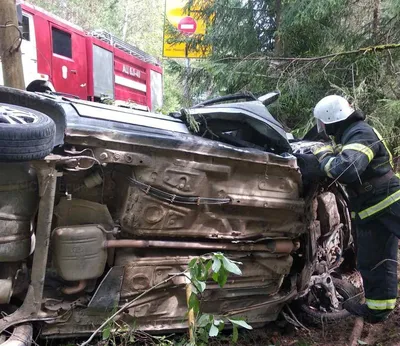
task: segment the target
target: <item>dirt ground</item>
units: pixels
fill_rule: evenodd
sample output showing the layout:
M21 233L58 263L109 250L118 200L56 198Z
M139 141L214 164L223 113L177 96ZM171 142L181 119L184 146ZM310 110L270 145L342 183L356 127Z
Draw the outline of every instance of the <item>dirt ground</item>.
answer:
M281 322L276 322L269 324L263 328L255 329L251 331L240 330L237 346L318 346L322 345L327 346L347 346L354 324L354 318L348 318L336 324L332 324L320 327L310 327L308 331L298 329L289 324ZM399 305L386 322L374 325L366 323L364 325L363 332L359 341L359 345L390 346L400 346L400 307ZM217 338L210 340L209 346L229 346L233 345L230 332ZM84 340L76 340L60 343L60 340L41 340L40 345L53 346L57 345L68 346L77 345ZM92 344L98 346L115 345L120 343L107 343L99 341ZM175 335L175 340L180 340L175 344L180 345L184 344L181 339L181 336ZM124 343L119 345L139 345L139 343ZM140 345L157 345L156 343L145 343L140 343Z
M319 327L309 328L310 331L300 330L288 324L284 325L277 323L273 323L262 329L258 329L248 332L240 333L238 345L243 346L253 345L260 346L318 346L322 345L327 346L347 346L354 324L354 318L349 318L334 324ZM389 318L389 319L382 323L373 325L365 322L361 337L358 341L359 345L390 346L400 346L400 299L398 299L396 308ZM400 266L398 266L398 278L400 278ZM214 345L223 345L219 341ZM398 296L400 297L400 280ZM400 249L399 251L399 259L400 257Z
M334 346L347 346L354 324L354 318L349 318L338 323L326 326L310 328L310 332L296 329L290 326L281 327L274 323L267 326L263 329L259 329L248 332L241 333L239 340L238 345L243 346L247 345L268 346L315 346L319 345ZM400 346L400 307L398 307L386 322L374 325L366 323L365 322L362 335L359 341L359 345L394 346ZM217 341L211 345L223 345L223 343Z

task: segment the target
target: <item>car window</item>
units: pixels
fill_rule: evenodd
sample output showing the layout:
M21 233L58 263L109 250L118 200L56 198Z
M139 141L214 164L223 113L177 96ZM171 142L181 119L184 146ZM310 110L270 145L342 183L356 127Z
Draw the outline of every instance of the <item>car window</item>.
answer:
M64 56L70 58L72 58L72 47L71 34L53 27L52 29L53 49L53 53Z
M24 40L30 41L30 33L29 18L27 16L23 15L22 18L22 36Z

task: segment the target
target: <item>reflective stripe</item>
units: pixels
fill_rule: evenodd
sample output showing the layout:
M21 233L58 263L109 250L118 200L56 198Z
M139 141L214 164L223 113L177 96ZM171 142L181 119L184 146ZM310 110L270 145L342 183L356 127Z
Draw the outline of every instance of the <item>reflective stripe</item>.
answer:
M351 212L351 219L356 219L356 213L355 212Z
M400 190L399 190L394 193L385 199L375 205L364 210L359 213L359 215L360 219L364 219L375 214L379 212L400 200Z
M328 177L333 178L332 174L330 173L331 165L333 161L335 158L336 157L331 157L333 158L330 158L327 162L324 167L324 170Z
M325 151L331 153L333 153L333 149L332 146L328 145L327 146L323 146L317 149L313 152L314 155L318 155L318 154L323 152Z
M389 161L392 168L393 169L394 169L394 165L393 158L392 154L386 142L383 138L381 134L374 128L373 129L373 130L377 136L380 141L381 141L385 148L388 153L389 157Z
M367 306L371 309L375 310L379 310L394 309L396 304L396 299L380 300L378 300L366 299Z
M343 146L342 152L346 150L353 150L361 152L367 156L368 157L368 161L371 162L374 157L374 154L372 150L367 146L357 143L352 143L354 144L350 144Z

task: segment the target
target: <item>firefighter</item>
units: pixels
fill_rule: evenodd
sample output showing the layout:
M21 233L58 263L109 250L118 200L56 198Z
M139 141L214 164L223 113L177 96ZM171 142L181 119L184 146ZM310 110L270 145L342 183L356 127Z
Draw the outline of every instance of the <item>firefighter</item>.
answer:
M351 298L344 303L344 308L354 315L363 317L372 324L383 321L395 307L397 292L397 262L398 240L400 236L400 178L395 175L392 155L381 135L372 127L365 122L365 117L362 112L353 108L344 98L334 95L326 97L319 101L314 110L318 130L334 138L335 146L327 145L317 149L313 153L319 161L320 169L329 177L345 185L350 199L350 208L357 234L357 266L362 276L365 293L366 303L362 304Z

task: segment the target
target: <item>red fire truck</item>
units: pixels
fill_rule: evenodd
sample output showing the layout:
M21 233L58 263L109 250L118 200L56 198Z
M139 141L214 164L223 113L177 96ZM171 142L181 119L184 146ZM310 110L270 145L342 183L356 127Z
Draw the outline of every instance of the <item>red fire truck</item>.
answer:
M78 97L85 100L100 101L104 99L114 99L116 105L125 106L154 111L162 106L162 68L157 59L135 47L126 43L107 32L103 31L86 32L78 26L64 20L24 1L20 1L21 13L20 19L23 33L23 40L21 46L25 83L27 90L32 91L50 91ZM2 70L0 67L0 85L3 84Z

